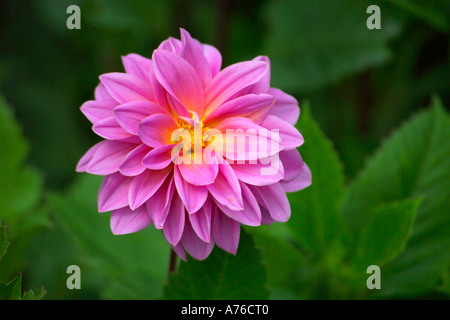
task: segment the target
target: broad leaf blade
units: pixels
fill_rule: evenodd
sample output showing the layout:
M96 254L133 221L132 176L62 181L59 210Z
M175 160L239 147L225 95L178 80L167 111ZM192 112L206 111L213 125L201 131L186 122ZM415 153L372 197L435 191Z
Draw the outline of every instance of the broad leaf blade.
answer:
M181 263L177 272L171 276L169 281L164 290L164 299L221 299L225 300L238 299L267 299L269 294L266 284L266 270L262 263L261 253L255 248L252 237L244 232L241 232L241 237L236 257L216 247L209 257L203 261L197 261L189 258L187 262Z
M423 202L418 211L412 234L405 251L383 269L384 289L378 293L383 296L418 295L428 292L438 285L441 276L450 263L450 183L450 118L436 99L432 109L419 114L393 134L370 161L365 169L351 185L344 203L344 212L352 230L357 234L367 222L369 209L383 203L404 199L423 197Z
M305 143L299 149L303 159L310 168L312 175L312 185L305 189L288 195L291 204L292 214L287 224L293 234L312 255L318 255L329 247L330 243L341 242L346 233L341 211L341 205L344 194L344 178L342 165L336 152L331 143L325 136L313 119L309 108L304 104L298 127L304 137Z
M415 214L422 199L418 200L407 200L378 206L371 210L367 224L362 231L357 243L355 254L353 258L353 264L359 267L367 268L370 265L376 265L381 266L393 259L404 249L412 229Z

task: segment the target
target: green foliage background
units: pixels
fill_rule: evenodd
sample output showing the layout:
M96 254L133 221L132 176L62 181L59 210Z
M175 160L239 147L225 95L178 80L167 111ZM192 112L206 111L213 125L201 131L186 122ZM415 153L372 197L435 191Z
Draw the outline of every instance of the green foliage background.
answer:
M448 299L450 291L450 104L450 2L435 0L380 0L376 1L336 0L187 1L103 0L7 0L0 4L0 226L0 253L0 298L93 299L374 299L411 298ZM84 101L91 99L101 73L123 71L120 56L133 52L149 57L158 44L169 36L179 37L179 27L184 27L196 38L219 48L227 65L259 55L269 55L272 66L272 85L292 94L301 102L301 115L298 127L307 141L299 150L313 173L313 185L306 190L289 195L293 215L286 224L244 229L237 255L232 257L216 247L208 260L179 263L177 272L167 281L169 247L160 232L151 228L127 236L113 236L109 229L109 215L97 213L96 196L102 178L75 173L75 164L87 149L98 140L79 108ZM74 263L82 269L82 290L68 290L66 268ZM81 7L81 30L67 30L67 7L73 3ZM373 264L381 266L381 290L367 290L367 266ZM368 30L366 9L371 3L381 7L381 30Z

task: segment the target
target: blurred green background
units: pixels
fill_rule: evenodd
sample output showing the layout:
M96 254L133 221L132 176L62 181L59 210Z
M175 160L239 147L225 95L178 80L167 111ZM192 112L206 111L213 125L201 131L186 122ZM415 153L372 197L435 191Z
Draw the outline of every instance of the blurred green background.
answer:
M223 53L224 66L260 55L268 55L272 64L272 84L295 96L300 101L308 101L312 114L326 135L333 143L342 161L347 183L363 168L366 160L394 128L418 111L429 106L433 95L439 96L443 106L450 106L450 52L449 47L450 1L405 0L365 1L357 0L315 1L297 0L202 1L90 0L7 0L0 3L0 92L12 110L11 119L15 118L27 143L22 157L26 167L20 169L31 187L18 202L24 201L21 208L12 208L19 218L4 217L11 245L1 268L0 281L6 281L19 271L24 271L24 287L36 289L43 285L49 299L148 297L158 296L164 282L169 249L159 233L150 230L126 237L111 237L107 216L93 214L92 203L82 204L85 199L95 200L99 180L95 178L76 179L75 167L78 160L99 138L93 134L89 122L78 109L82 103L93 98L93 91L102 73L123 71L120 56L135 52L149 58L160 42L171 36L179 38L179 27L183 27L201 42L214 45ZM65 267L75 263L94 271L84 274L85 291L69 291L65 286ZM381 7L381 30L368 30L366 9L371 3ZM81 8L81 30L68 30L66 8L74 3ZM150 295L138 284L147 278L153 284ZM146 251L142 253L142 241L151 243ZM59 218L54 208L66 213L64 219ZM59 192L70 192L64 199ZM145 265L151 265L150 270L143 270Z

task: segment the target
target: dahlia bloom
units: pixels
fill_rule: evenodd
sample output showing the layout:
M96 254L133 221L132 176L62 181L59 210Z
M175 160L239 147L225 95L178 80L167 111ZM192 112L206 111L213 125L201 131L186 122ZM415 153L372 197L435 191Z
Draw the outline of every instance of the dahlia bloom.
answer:
M215 245L232 254L237 252L241 224L252 226L288 221L290 214L290 206L285 192L299 191L311 184L311 174L296 148L303 144L303 137L293 125L297 122L300 112L296 99L280 90L270 87L270 65L268 57L260 56L250 61L241 62L222 69L222 58L217 49L193 39L187 31L181 28L181 40L170 38L162 43L153 53L152 60L136 54L130 54L122 58L126 73L108 73L100 76L100 83L95 91L95 100L85 102L80 109L93 124L93 131L104 139L89 150L78 163L76 171L105 176L98 195L98 212L111 211L111 230L115 235L136 232L153 224L157 229L161 229L169 244L182 259L186 259L186 251L194 258L200 260L208 256ZM251 142L235 148L234 139ZM193 141L186 138L186 133L194 136ZM228 131L235 134L230 138Z

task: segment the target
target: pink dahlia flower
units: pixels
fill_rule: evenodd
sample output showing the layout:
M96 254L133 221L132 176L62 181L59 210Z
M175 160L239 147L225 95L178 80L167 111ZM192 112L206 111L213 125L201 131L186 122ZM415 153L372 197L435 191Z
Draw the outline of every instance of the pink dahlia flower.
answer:
M115 235L135 232L152 225L161 230L168 242L182 259L186 259L185 250L196 259L206 259L215 245L235 255L238 247L241 224L252 226L288 221L291 213L286 193L301 190L311 184L311 174L296 148L303 144L303 138L294 125L298 120L300 109L295 98L278 89L270 87L270 65L268 57L260 56L250 61L241 62L222 69L222 58L217 49L193 39L187 31L181 28L181 40L169 38L155 50L151 60L133 53L122 57L126 73L108 73L100 76L100 83L95 91L95 100L85 102L80 109L93 124L93 131L104 139L89 150L78 163L76 171L105 176L98 195L98 212L111 211L111 229ZM186 134L195 136L191 142Z

